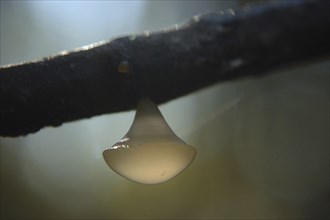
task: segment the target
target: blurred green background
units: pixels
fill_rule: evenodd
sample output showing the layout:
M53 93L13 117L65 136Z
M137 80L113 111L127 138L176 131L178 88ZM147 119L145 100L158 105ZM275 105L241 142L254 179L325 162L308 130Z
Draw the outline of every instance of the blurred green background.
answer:
M329 59L275 72L267 77L247 79L215 85L160 106L160 110L178 136L197 148L198 154L191 166L181 174L167 182L155 185L146 185L130 182L109 169L102 157L102 151L116 142L126 133L134 117L134 111L100 116L65 124L56 128L46 128L34 134L16 138L1 138L1 197L0 219L7 219L297 219L329 218L329 74L330 64ZM196 14L220 10L235 9L244 5L243 1L68 1L0 1L0 65L27 61L129 33L160 29L186 20Z

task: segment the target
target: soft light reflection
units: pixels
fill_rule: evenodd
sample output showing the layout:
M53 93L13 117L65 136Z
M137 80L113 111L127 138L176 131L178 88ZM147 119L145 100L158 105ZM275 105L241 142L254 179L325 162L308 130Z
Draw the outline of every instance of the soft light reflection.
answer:
M131 138L123 138L111 147L108 147L104 150L113 150L117 149L121 147L122 148L129 148L129 146L130 145L126 144L130 139Z

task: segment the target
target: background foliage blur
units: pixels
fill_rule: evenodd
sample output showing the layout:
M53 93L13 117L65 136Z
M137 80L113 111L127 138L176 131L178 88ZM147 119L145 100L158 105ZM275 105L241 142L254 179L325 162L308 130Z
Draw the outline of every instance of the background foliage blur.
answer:
M166 183L155 185L144 185L131 182L119 176L109 169L101 157L104 148L113 144L126 133L134 116L134 111L95 117L66 124L56 128L47 128L24 137L14 138L1 138L1 200L0 219L121 219L125 218L156 219L234 219L252 219L329 218L329 60L279 71L265 78L246 79L238 81L219 84L162 105L160 109L174 131L187 142L197 148L198 154L192 165L180 175ZM0 1L0 65L31 60L125 34L147 30L156 30L185 20L197 14L220 10L237 9L245 1L67 1Z

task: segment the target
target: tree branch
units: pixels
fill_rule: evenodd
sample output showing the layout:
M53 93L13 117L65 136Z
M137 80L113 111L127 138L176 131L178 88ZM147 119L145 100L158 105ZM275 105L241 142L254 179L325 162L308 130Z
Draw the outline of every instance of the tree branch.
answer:
M139 98L146 95L157 103L162 103L216 83L241 77L263 75L271 69L310 59L329 55L329 12L330 4L328 0L318 1L289 1L253 8L248 11L225 13L216 13L196 16L185 24L151 34L133 35L86 47L70 52L66 52L34 62L0 67L0 114L0 136L17 136L35 132L46 126L58 126L65 122L86 118L102 114L124 111L134 108Z

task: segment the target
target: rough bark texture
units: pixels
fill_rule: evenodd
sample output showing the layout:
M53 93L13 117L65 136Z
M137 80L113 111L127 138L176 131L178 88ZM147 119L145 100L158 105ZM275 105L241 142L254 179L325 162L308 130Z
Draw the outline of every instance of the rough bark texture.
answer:
M241 77L263 75L271 69L306 60L329 55L330 20L329 13L330 4L328 0L319 1L287 1L276 4L255 7L249 10L232 13L213 13L195 17L185 24L155 33L127 36L67 53L62 53L53 57L48 57L36 62L0 67L0 136L17 136L35 132L46 126L58 126L65 122L110 113L133 109L141 96L148 96L158 104L168 101L216 83Z

